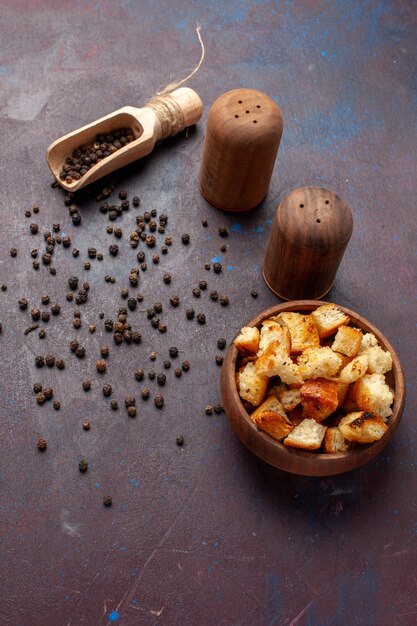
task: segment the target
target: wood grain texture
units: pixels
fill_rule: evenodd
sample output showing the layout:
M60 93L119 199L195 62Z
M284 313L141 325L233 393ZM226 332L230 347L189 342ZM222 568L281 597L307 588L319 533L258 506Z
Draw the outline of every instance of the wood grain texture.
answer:
M239 88L229 91L218 98L211 107L208 117L204 147L199 178L201 192L208 201L217 208L233 211L248 210L258 205L267 193L282 134L283 125L281 112L273 100L265 94L255 90Z
M308 298L321 298L331 289L340 263L351 236L353 225L352 214L349 207L339 196L323 188L312 187L295 189L286 197L277 208L265 254L263 266L263 275L266 282L273 292L284 300L298 300Z
M392 370L386 377L387 382L394 391L393 412L388 421L389 429L381 439L369 445L361 446L342 454L317 454L289 448L257 428L242 404L236 385L236 370L239 353L232 343L228 349L222 369L221 382L222 398L233 429L239 438L252 452L271 465L287 472L308 476L331 476L353 470L368 462L383 450L393 435L401 419L405 401L405 382L399 358L386 338L374 325L357 313L339 305L340 310L347 314L354 326L365 332L374 333L383 349L390 352L393 360ZM243 326L257 327L266 319L285 311L310 312L325 303L320 301L301 300L274 306L260 313Z

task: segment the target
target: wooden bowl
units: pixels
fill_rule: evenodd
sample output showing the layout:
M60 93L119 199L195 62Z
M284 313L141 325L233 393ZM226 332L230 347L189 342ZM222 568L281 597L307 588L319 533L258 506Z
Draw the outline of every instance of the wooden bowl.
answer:
M223 404L233 429L244 445L266 462L284 471L305 476L327 476L339 474L359 467L377 455L387 444L400 422L405 400L405 387L403 374L399 358L385 336L367 320L355 312L344 307L337 305L339 309L348 315L354 325L366 332L372 332L377 338L381 347L391 353L393 364L392 370L386 374L386 380L395 393L393 412L388 421L389 428L381 439L371 444L358 446L351 450L340 454L322 454L289 448L257 428L241 403L235 380L235 375L238 352L233 343L228 347L221 373L221 391ZM249 326L259 326L263 320L285 311L308 312L327 303L322 301L310 300L300 300L277 305L262 312L244 325Z

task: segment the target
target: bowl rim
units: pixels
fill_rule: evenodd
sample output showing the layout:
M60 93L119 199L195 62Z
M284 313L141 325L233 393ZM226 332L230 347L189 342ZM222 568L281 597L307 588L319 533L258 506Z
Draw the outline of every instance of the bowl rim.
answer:
M338 304L319 300L297 300L278 304L263 310L242 326L259 326L262 321L280 313L288 311L299 312L311 311L326 304L335 304L343 312L348 315L352 323L365 331L374 333L382 348L389 351L393 360L393 366L389 373L393 376L394 396L393 411L388 420L389 428L380 440L339 454L319 453L288 447L257 428L242 404L235 381L236 364L239 354L233 343L240 330L234 336L227 350L221 373L221 388L222 400L233 429L244 445L269 464L289 472L303 475L316 476L332 475L351 470L365 463L378 454L385 447L398 426L402 415L405 401L405 387L404 376L400 361L394 349L383 333L365 318L351 309Z

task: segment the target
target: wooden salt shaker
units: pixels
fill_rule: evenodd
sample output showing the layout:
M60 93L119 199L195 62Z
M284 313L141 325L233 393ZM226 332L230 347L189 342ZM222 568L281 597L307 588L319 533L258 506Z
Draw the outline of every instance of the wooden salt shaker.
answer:
M312 299L321 298L331 289L338 268L351 235L353 227L353 219L349 206L336 194L319 187L307 187L296 189L287 195L277 208L264 258L263 275L267 284L274 293L284 300Z
M209 113L199 181L202 194L211 204L218 208L231 211L248 210L258 205L266 196L282 134L283 124L280 110L273 100L263 93L252 89L233 89L222 95L214 102Z

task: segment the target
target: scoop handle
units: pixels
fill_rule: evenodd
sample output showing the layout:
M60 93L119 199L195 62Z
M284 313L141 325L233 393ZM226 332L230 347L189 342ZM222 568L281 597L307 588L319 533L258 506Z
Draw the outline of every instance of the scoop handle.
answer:
M203 107L202 101L199 96L194 90L184 87L175 90L167 94L159 94L152 98L144 107L152 109L156 115L159 121L161 126L159 138L163 138L174 135L185 128L194 124L201 118Z

